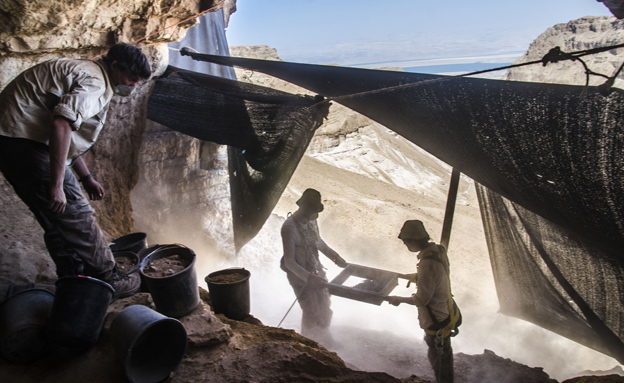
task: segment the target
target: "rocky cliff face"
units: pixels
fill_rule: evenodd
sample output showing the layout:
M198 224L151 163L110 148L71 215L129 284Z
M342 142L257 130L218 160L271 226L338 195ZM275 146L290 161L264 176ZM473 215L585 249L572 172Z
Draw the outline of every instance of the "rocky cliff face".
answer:
M563 52L574 52L620 44L624 41L624 20L604 16L602 17L585 17L562 24L558 24L548 29L532 42L526 53L513 64L521 63L539 60L553 48L560 47ZM584 66L578 61L568 61L549 63L545 67L540 64L510 69L503 78L508 80L584 85L586 81L586 74ZM581 57L591 70L605 75L609 77L614 75L622 63L621 57L622 49L619 49L597 54ZM589 85L599 85L605 82L606 78L598 76L590 76ZM621 88L624 74L620 73L615 85Z

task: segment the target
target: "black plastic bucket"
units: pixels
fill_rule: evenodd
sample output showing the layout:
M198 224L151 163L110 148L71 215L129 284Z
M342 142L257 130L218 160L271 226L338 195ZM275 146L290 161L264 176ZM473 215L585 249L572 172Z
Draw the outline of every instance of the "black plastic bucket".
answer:
M125 273L129 274L137 270L139 266L140 260L138 254L130 251L114 251L113 254L115 261L117 265L117 270Z
M98 279L86 276L66 276L57 280L55 297L48 328L48 339L52 342L65 346L75 348L87 348L95 344L99 337L114 290L109 284Z
M213 309L216 314L221 313L230 319L241 320L247 317L250 312L250 291L249 284L250 272L242 268L231 268L210 273L205 279L208 286Z
M129 381L133 383L154 383L164 381L170 374L176 370L185 354L187 345L187 334L183 325L176 319L167 317L145 306L135 305L126 308L119 313L112 323L110 329L111 338L125 374Z
M47 349L46 329L54 301L54 294L49 290L37 288L33 288L16 293L0 305L0 350L2 354L8 361L18 363L30 363L44 356Z
M124 251L128 251L132 252L136 254L147 246L147 240L146 242L147 234L142 232L136 232L138 233L133 233L122 236L113 240L110 247L113 252Z
M199 303L199 291L195 269L195 253L190 249L182 245L173 244L160 247L146 256L141 262L139 268L142 280L145 285L146 289L151 295L155 304L157 311L167 316L176 317L180 317L189 313L197 307ZM182 270L173 274L164 276L158 276L148 275L150 262L174 256L178 255L183 262L188 265Z
M138 256L140 261L141 261L148 255L161 248L166 247L171 245L163 245L157 244L145 248L141 250L137 253Z
M139 251L137 254L139 261L139 267L142 260L150 254L159 249L168 245L161 245L157 244L145 248ZM143 292L148 292L148 289L144 277L141 277L141 286L140 291Z

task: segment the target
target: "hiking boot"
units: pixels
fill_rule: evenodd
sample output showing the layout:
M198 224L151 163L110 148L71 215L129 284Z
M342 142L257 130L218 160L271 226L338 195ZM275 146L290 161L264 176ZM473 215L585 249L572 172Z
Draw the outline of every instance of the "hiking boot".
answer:
M137 273L126 274L122 272L116 271L111 279L108 283L114 288L115 292L112 299L112 303L118 299L127 297L131 296L135 294L139 291L141 283L140 275Z

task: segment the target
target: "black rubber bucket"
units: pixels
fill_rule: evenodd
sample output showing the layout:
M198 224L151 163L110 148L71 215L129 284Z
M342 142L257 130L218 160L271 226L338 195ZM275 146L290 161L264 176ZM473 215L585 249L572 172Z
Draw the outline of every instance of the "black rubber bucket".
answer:
M16 363L30 363L44 356L47 350L46 328L49 320L54 300L54 294L50 291L45 289L33 288L15 294L0 305L0 350L2 354L8 361Z
M98 339L103 326L108 307L115 291L109 284L98 279L86 276L66 276L57 280L55 297L48 328L48 339L54 343L73 348L87 348L95 344Z
M111 243L110 247L113 252L124 251L129 251L135 253L135 254L147 247L147 243L146 239L147 237L146 233L140 232L135 233L131 233L115 239Z
M121 362L125 375L131 383L153 383L165 381L178 367L185 354L187 345L187 334L183 325L176 319L167 317L145 306L135 305L126 308L119 313L112 323L110 329L111 338L116 352Z
M167 316L176 317L180 317L189 313L197 307L199 303L199 291L195 269L195 253L190 249L182 245L173 244L160 247L146 256L141 262L139 268L142 280L146 289L151 295L155 304L157 311ZM179 256L180 261L186 265L184 269L173 274L161 275L153 275L151 263L166 258L172 259L175 255Z
M250 310L250 289L249 284L250 272L242 268L231 268L210 273L205 279L207 283L214 312L218 314L221 313L230 319L241 320L249 316Z

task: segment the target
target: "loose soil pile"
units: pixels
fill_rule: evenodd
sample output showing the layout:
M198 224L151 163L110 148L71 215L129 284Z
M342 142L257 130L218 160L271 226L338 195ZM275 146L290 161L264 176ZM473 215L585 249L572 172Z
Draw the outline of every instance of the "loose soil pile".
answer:
M219 284L227 284L239 282L244 280L247 276L246 274L235 272L236 273L225 274L214 276L206 279L209 281L212 283Z
M115 254L114 256L117 267L118 270L127 273L137 266L138 259L134 256L121 254Z
M354 286L354 288L361 290L375 292L379 292L384 286L378 281L376 281L372 279L367 279L363 281Z
M176 254L152 260L148 263L143 272L146 276L158 278L167 277L178 273L185 269L190 265L190 261Z

